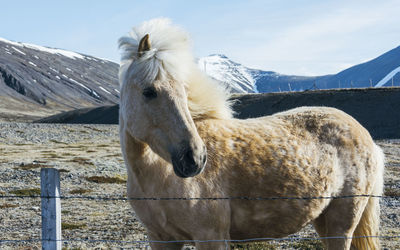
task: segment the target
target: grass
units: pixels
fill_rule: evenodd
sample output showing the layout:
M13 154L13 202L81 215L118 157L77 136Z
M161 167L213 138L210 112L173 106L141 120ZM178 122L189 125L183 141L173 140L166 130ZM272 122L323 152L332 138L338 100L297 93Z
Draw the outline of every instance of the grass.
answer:
M55 159L56 158L60 158L59 154L55 153L43 153L43 156L49 158Z
M300 241L294 242L289 245L292 249L310 250L323 250L324 248L322 242L318 240L302 240Z
M83 194L88 193L93 191L89 189L79 188L77 189L71 190L70 193L73 194Z
M29 170L41 168L46 168L50 167L50 166L39 163L32 162L34 163L22 163L18 165L20 166L14 168L16 169L25 170Z
M104 132L102 130L92 127L86 126L82 126L85 128L90 129L97 132Z
M126 180L121 178L122 177L115 177L97 176L93 176L89 177L85 177L86 180L92 182L96 183L100 183L115 184L113 183L120 184L125 184L126 182Z
M72 162L80 164L87 165L95 166L96 165L89 160L89 159L82 157L74 157L74 158L69 160L69 162Z
M58 144L62 144L66 145L67 143L53 139L51 139L48 141Z
M41 194L41 190L38 188L32 188L28 189L18 189L10 191L10 193L19 196L34 196L39 195Z
M0 205L0 209L11 208L19 207L19 205L7 203L4 203Z
M65 222L62 222L61 225L62 230L72 230L85 228L88 226L85 224L77 224Z
M385 196L395 196L400 197L400 191L399 189L391 188L385 188L384 193Z
M278 248L274 245L270 243L266 242L254 242L256 243L251 243L235 244L231 244L231 249L235 250L239 250L243 249L248 250L274 250Z

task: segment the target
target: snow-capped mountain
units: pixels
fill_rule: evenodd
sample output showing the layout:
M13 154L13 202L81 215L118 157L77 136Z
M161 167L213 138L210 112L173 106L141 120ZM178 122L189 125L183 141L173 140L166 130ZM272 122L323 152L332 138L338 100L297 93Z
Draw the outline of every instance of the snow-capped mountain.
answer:
M299 91L308 89L313 86L316 77L294 76L283 75L272 71L266 71L248 68L240 64L229 59L227 56L219 54L214 54L209 56L200 58L198 61L198 66L208 75L217 80L225 86L229 88L232 92L245 93L272 92L289 91Z
M23 115L40 116L37 112L48 113L72 109L113 104L118 103L119 97L119 89L117 76L118 68L118 64L113 62L65 50L44 47L25 43L12 42L4 39L0 39L0 111L7 113L7 109L12 113L19 112L22 117Z
M233 92L242 93L249 93L258 92L255 83L256 82L252 74L250 69L238 63L234 62L224 55L214 54L209 56L200 58L198 61L198 67L202 70L208 75L216 80L228 88Z
M198 66L210 76L232 89L232 92L261 92L302 91L316 89L353 88L392 86L400 86L400 46L399 46L370 61L346 69L336 74L312 77L291 75L285 75L270 71L259 70L246 67L238 63L234 62L224 55L218 55L216 54L198 59Z

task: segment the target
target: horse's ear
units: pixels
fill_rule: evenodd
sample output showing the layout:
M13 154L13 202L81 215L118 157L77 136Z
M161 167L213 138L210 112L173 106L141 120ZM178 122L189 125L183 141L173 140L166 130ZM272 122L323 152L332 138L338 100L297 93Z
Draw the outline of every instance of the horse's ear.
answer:
M151 45L149 39L149 34L147 34L140 40L139 44L138 51L140 57L143 53L143 52L148 51L151 49Z

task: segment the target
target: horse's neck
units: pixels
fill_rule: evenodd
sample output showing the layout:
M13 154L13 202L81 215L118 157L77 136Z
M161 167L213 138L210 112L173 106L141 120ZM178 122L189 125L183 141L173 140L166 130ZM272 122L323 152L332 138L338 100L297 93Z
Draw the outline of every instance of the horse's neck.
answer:
M169 168L162 166L167 164L162 158L152 151L150 147L146 144L137 140L133 137L129 135L129 133L125 132L124 139L125 155L127 162L128 176L133 179L131 180L135 183L139 184L141 191L147 190L149 189L145 187L150 183L152 185L163 180L160 180L165 177Z

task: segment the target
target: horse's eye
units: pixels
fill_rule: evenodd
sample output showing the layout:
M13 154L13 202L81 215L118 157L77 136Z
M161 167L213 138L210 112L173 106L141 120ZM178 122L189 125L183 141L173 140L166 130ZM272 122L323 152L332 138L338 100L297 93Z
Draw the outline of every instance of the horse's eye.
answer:
M157 97L157 93L155 89L152 87L147 87L149 88L145 88L143 92L143 96L147 99L153 99Z

